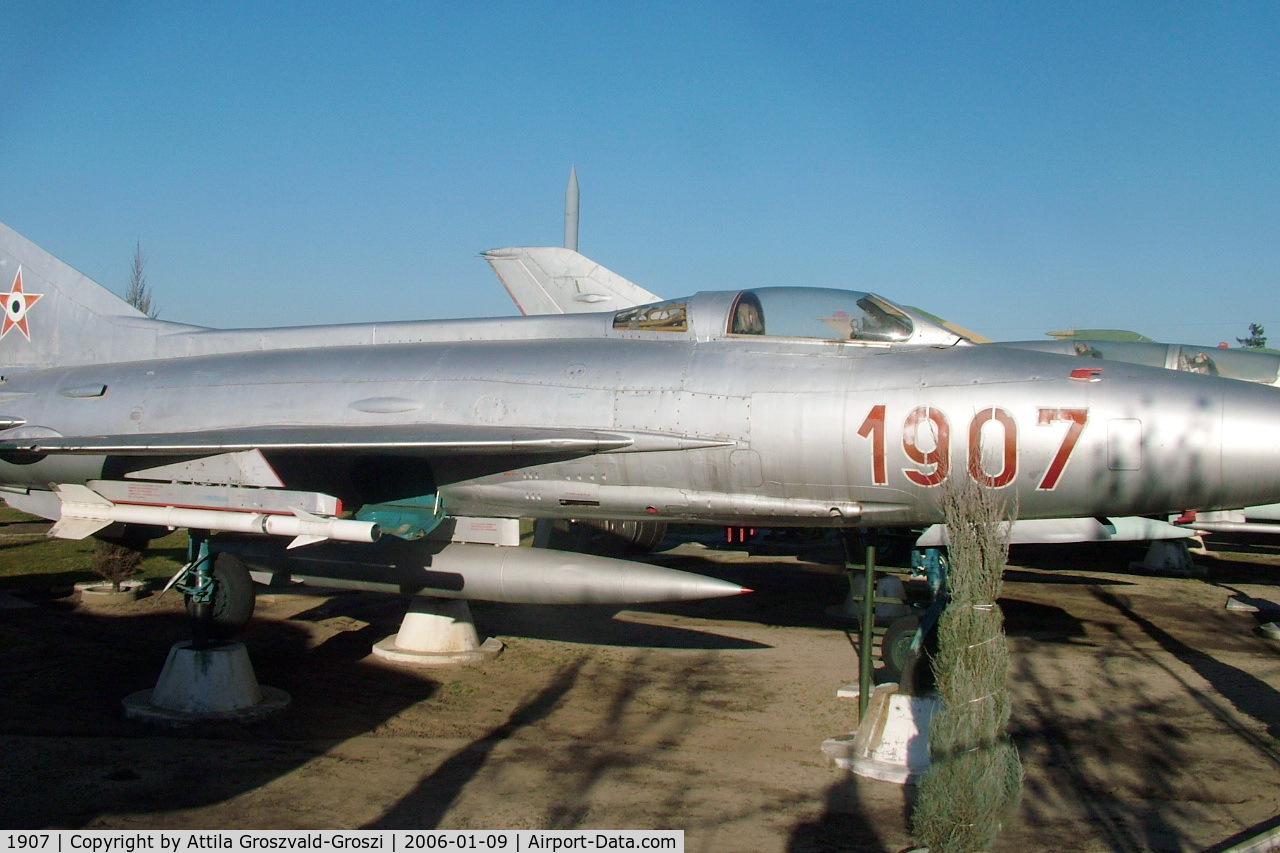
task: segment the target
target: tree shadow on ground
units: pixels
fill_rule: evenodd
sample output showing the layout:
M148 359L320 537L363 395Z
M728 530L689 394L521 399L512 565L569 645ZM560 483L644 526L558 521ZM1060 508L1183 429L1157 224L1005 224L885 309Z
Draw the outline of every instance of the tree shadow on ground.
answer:
M1260 679L1180 640L1137 612L1122 598L1098 589L1094 594L1097 599L1110 606L1138 627L1164 650L1189 667L1212 686L1218 695L1227 700L1236 711L1249 717L1265 727L1270 740L1260 738L1239 725L1234 717L1210 694L1202 692L1168 667L1163 667L1183 685L1210 714L1233 729L1255 747L1260 755L1280 768L1280 754L1274 741L1280 737L1280 693Z
M1056 655L1051 647L1033 657L1016 655L1010 685L1016 696L1011 731L1028 768L1020 825L1042 843L1070 849L1084 839L1074 827L1089 826L1088 837L1111 850L1192 851L1204 847L1204 832L1221 823L1223 805L1246 803L1251 785L1265 791L1280 763L1273 737L1280 717L1280 695L1267 683L1174 636L1154 619L1178 624L1182 609L1154 598L1141 599L1156 616L1141 614L1137 605L1109 589L1095 587L1089 593L1105 608L1090 620L1090 644L1097 648L1097 666L1087 673L1071 665L1069 655ZM1204 771L1228 759L1222 754L1206 755L1200 732L1234 736L1235 771L1225 779ZM1217 633L1197 625L1198 633L1211 646ZM1250 719L1269 731L1265 737L1247 723ZM1108 610L1122 617L1119 622L1107 618Z
M659 652L640 652L620 666L584 656L559 668L544 686L513 709L507 719L452 753L368 828L433 828L448 824L449 813L474 785L481 794L501 799L507 791L527 801L530 783L535 785L544 802L538 826L549 829L576 829L590 827L696 828L690 825L691 808L700 800L699 779L704 772L686 751L704 716L722 714L741 704L739 677L718 664L715 652L675 657ZM718 814L712 823L695 827L702 832L714 832L717 826L741 819L742 815Z
M437 828L467 784L471 782L484 766L496 748L524 728L537 722L552 712L577 681L584 662L581 658L560 670L543 689L516 708L503 723L493 728L448 757L429 775L378 819L366 825L365 829Z
M243 636L260 683L290 691L294 703L285 713L254 725L214 721L173 729L125 719L121 701L133 692L154 687L172 644L190 638L190 624L177 597L155 605L146 599L107 613L57 606L7 611L0 628L0 694L6 698L0 721L0 746L10 767L22 767L23 784L11 786L0 804L0 826L81 828L112 814L162 814L219 803L264 786L315 758L315 750L297 739L303 733L335 743L366 732L437 690L437 682L371 665L361 659L368 655L370 637L339 634L314 649L305 633L287 621L255 619ZM329 717L315 709L343 708Z

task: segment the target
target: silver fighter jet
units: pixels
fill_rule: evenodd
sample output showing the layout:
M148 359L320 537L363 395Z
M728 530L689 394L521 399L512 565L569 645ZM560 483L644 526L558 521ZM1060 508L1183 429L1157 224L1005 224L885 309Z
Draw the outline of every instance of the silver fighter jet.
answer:
M595 310L600 306L622 308L661 298L584 256L568 248L537 246L494 249L482 253L522 313L578 313ZM926 318L968 341L1006 348L1051 353L1080 358L1116 361L1280 386L1280 354L1273 352L1139 341L1072 338L1043 341L993 341L928 314ZM1090 541L1128 541L1187 538L1203 531L1280 533L1280 503L1238 509L1183 513L1176 524L1150 518L1129 516L1020 520L1010 529L1013 543L1056 543ZM945 529L938 525L928 528L916 543L920 547L939 545L945 540ZM637 541L642 531L627 531Z
M800 286L714 292L601 312L529 317L218 331L149 319L7 228L0 226L0 280L8 287L0 329L0 487L9 504L56 521L52 535L77 537L170 527L212 532L253 564L360 585L509 601L625 602L741 592L736 585L620 560L492 548L514 543L514 520L522 517L826 527L921 526L940 521L939 490L958 477L1008 492L1022 519L1138 515L1238 507L1280 500L1274 463L1280 453L1280 396L1274 388L1135 365L976 345L875 294Z

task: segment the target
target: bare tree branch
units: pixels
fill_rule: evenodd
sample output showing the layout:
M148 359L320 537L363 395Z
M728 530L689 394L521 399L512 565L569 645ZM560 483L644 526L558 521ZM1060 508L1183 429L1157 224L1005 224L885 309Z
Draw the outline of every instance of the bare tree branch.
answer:
M145 267L148 259L141 249L140 240L136 243L130 280L124 297L126 302L154 320L159 314L158 307L153 304L153 298L146 280Z

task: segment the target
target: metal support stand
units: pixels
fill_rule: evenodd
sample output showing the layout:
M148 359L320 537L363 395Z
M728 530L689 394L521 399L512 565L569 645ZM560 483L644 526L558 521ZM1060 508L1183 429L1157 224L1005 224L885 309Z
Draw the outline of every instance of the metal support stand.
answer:
M872 690L874 597L869 594L864 596L860 646L859 723L857 731L831 738L823 742L821 749L831 762L860 776L902 784L913 783L928 766L928 723L937 706L936 698L914 696L901 691L899 684L884 684ZM863 565L867 590L874 590L876 553L874 536L868 532L862 540L865 547ZM852 533L845 538L846 567L852 573Z
M873 643L875 572L875 547L870 534L866 538L864 565L865 573L864 594L860 644L859 709L860 717L866 710L871 696L874 649Z
M860 623L859 658L859 716L865 714L872 691L872 675L874 663L874 644L873 633L875 613L875 544L871 532L865 532L861 535L852 531L846 531L841 536L845 557L845 568L851 575L857 564L853 560L854 542L860 540L864 546L864 555L862 565L864 569L864 591Z

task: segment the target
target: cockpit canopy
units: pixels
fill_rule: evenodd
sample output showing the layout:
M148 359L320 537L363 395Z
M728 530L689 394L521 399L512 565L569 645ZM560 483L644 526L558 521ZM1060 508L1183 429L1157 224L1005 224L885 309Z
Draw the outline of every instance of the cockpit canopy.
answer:
M731 336L744 335L871 343L903 343L916 339L919 343L950 344L959 340L954 334L904 310L879 296L865 292L818 288L767 287L726 294L705 294L626 309L614 315L613 328L620 331L687 332L691 329L691 306L697 305L701 316L711 305L710 296L720 297L713 301L724 320L717 333ZM697 328L711 330L712 324L703 319L698 321Z

